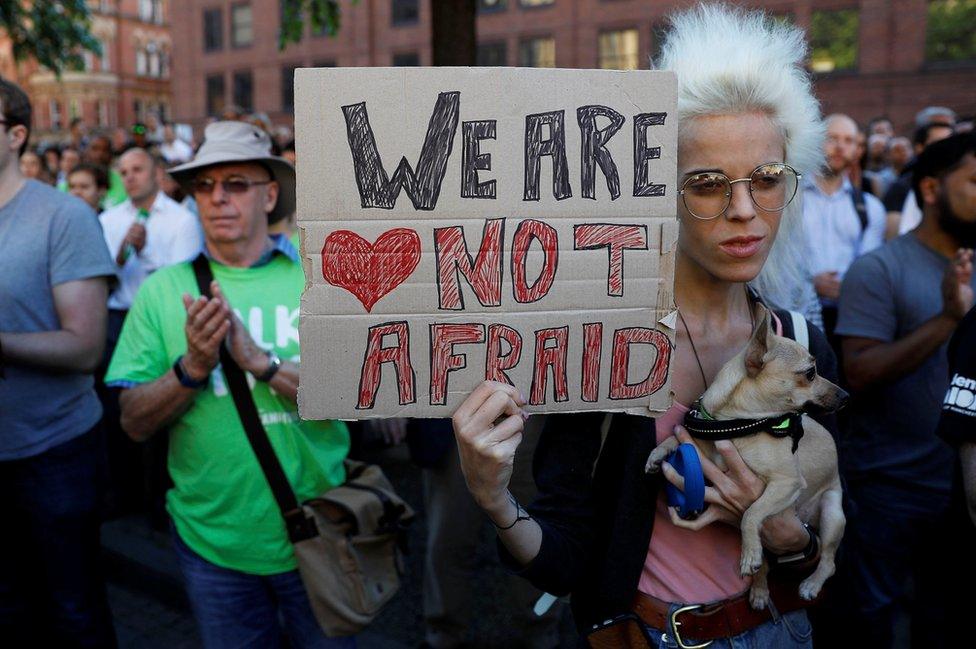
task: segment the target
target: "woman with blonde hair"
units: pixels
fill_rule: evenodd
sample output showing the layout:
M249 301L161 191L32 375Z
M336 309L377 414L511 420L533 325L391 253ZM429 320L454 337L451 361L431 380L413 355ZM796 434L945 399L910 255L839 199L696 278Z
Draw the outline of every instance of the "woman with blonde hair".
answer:
M533 460L539 499L525 508L508 491L514 453L521 440L525 400L512 386L483 383L460 405L453 417L462 467L469 490L498 529L502 562L543 590L560 596L569 593L581 636L606 623L645 645L684 646L714 642L711 646L790 647L810 647L811 629L795 586L802 577L776 566L779 557L802 554L806 566L817 561L816 531L803 525L792 509L766 521L761 536L771 564L772 606L756 612L748 604L749 576L740 575L740 516L762 494L764 483L746 467L730 442L716 444L730 470L726 473L704 459L708 507L702 520L712 523L695 532L675 525L659 479L644 474L645 461L656 444L673 434L688 439L678 424L721 367L748 344L765 296L785 295L804 281L796 190L800 173L818 168L821 118L804 65L807 50L800 29L724 5L703 5L674 16L658 66L678 73L678 217L680 222L674 293L680 316L671 370L674 406L655 420L616 414L606 422L604 413L549 416ZM821 332L770 301L776 328L787 336L806 333L820 373L834 381L837 364ZM606 633L590 638L595 647Z

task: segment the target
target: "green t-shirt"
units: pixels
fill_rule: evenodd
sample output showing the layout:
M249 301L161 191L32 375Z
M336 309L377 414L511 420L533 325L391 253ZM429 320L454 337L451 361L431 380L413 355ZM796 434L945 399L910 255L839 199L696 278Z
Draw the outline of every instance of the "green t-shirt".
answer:
M280 512L249 443L219 367L206 388L201 390L189 410L170 427L168 466L175 486L167 493L167 508L183 541L203 558L217 565L252 574L267 575L291 570L297 567ZM146 383L160 378L186 350L184 294L199 296L191 264L185 263L156 270L142 285L128 314L106 377L107 384ZM249 379L255 401L277 456L299 501L313 497L345 481L343 462L349 450L349 432L342 421L300 421L295 405L278 396L264 383ZM304 283L302 266L279 253L268 263L254 268L234 268L211 262L215 279L255 341L265 349L272 348L284 359L299 360L298 320L299 302Z
M128 197L124 185L123 179L117 170L110 168L108 171L109 183L109 187L102 201L102 209L108 209L124 202Z

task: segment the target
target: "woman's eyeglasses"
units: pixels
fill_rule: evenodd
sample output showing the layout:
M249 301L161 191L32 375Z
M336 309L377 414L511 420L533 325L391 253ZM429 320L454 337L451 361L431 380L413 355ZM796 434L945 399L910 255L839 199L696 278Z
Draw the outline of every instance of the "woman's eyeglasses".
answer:
M732 180L721 172L707 172L692 175L685 180L679 191L686 209L693 217L702 220L713 220L725 213L731 203L732 187L735 183L748 182L749 193L754 204L760 209L767 212L779 211L785 208L795 197L801 175L789 165L782 163L767 163L759 166L746 178Z
M202 178L192 181L192 189L194 193L211 194L218 183L225 193L234 194L241 194L247 192L251 186L269 184L272 180L260 181L255 181L242 178L231 178L220 181L216 181L210 178Z

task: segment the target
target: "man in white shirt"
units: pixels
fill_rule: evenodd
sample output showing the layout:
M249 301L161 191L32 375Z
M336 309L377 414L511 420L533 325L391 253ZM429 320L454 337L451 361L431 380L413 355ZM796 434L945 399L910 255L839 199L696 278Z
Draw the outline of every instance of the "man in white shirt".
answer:
M163 128L163 141L159 148L160 153L167 163L182 163L190 161L193 157L193 150L191 146L176 136L175 130L172 124L167 123Z
M108 299L109 310L128 311L139 287L148 275L161 267L189 260L198 253L202 245L202 236L199 222L190 212L168 197L159 189L154 160L144 149L135 148L128 151L120 157L119 168L129 198L121 204L102 213L100 217L107 246L117 265L118 285Z
M821 302L825 331L832 342L841 282L846 271L855 259L883 243L886 218L884 207L877 198L854 187L846 174L856 162L858 128L854 120L845 115L836 114L826 117L825 164L820 173L803 181L803 217L809 252L809 263L813 276L813 283Z
M103 379L129 309L140 286L149 275L160 268L192 259L198 254L203 244L202 232L197 218L163 192L158 184L156 162L143 148L132 148L119 158L119 170L128 199L100 214L104 238L116 269L117 284L109 295L105 353L96 374L96 386L104 411L102 425L107 446L110 480L107 499L111 514L120 514L139 509L143 492L144 461L143 451L127 438L120 428L117 394L105 388Z

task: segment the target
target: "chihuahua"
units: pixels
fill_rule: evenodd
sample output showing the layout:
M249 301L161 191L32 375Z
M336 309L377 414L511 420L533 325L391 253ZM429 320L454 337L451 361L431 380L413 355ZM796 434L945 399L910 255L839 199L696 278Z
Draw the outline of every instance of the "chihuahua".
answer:
M842 493L835 442L829 432L809 416L802 416L802 435L797 444L791 437L760 432L731 440L747 466L766 483L763 493L743 514L740 525L742 538L741 575L754 575L749 602L758 610L769 604L768 565L764 560L759 528L766 519L795 505L800 520L819 529L821 552L817 569L800 584L800 596L811 601L818 595L824 583L835 572L835 554L844 532L846 521L842 507ZM829 412L842 407L848 398L845 391L817 374L815 360L801 344L772 332L769 311L764 313L745 350L729 361L719 372L700 400L701 409L716 420L777 418L790 413ZM645 469L650 473L659 471L662 463L678 445L678 439L670 437L651 452ZM696 439L695 443L700 453L725 470L725 464L712 441ZM676 525L698 530L709 522L705 519L677 520Z

